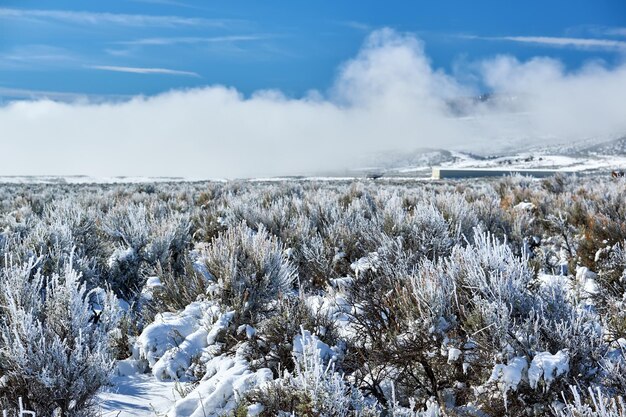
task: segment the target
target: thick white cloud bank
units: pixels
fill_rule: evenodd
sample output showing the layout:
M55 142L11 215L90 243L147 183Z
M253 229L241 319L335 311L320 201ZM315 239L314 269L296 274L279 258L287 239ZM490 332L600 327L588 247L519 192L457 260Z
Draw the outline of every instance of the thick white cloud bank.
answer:
M387 150L408 150L430 147L483 151L515 146L563 142L589 138L612 138L626 133L626 65L608 69L598 64L590 64L574 72L566 72L558 61L540 57L523 63L507 55L472 65L473 75L494 91L495 99L484 102L469 99L478 92L458 80L469 77L456 77L433 68L418 38L382 29L371 34L356 57L342 66L332 89L326 93L313 92L304 98L289 98L276 91L259 92L247 98L234 89L218 86L169 92L152 97L139 97L123 102L58 102L47 100L13 102L0 108L0 140L3 158L0 175L184 176L198 178L227 178L308 173L353 167L366 155Z

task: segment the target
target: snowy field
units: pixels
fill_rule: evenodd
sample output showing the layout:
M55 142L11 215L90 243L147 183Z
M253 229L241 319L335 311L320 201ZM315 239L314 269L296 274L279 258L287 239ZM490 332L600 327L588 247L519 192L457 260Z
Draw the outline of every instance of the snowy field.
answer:
M218 182L182 182L78 183L22 181L0 187L0 408L15 416L19 399L39 416L329 416L624 416L626 383L626 181L606 175L558 176L540 180L520 176L435 182L412 179L297 178ZM545 157L536 167L575 166L569 159Z
M127 417L156 416L163 415L181 398L177 390L177 383L172 381L163 382L155 380L151 374L137 374L129 376L115 376L110 380L111 386L102 390L98 397L99 402L96 414L105 417Z
M248 181L258 183L272 182L276 183L289 182L348 182L357 181L374 176L381 182L394 181L430 180L432 173L432 167L437 167L449 169L497 169L514 170L545 169L585 175L590 174L606 174L614 170L623 171L626 167L626 139L621 138L606 143L602 146L596 144L592 146L586 142L571 145L572 149L564 148L564 145L524 152L506 152L491 156L480 156L466 152L439 150L418 150L402 157L379 154L370 161L365 160L357 164L357 168L304 175L249 178ZM146 177L97 177L76 175L74 176L0 176L0 184L73 184L78 185L101 184L141 184L195 182L228 182L220 178Z

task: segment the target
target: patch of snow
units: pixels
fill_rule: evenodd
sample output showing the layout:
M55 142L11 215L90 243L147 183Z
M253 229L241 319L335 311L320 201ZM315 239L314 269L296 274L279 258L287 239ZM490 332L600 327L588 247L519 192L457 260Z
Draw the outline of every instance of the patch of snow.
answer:
M207 332L205 328L201 327L185 338L178 347L171 349L164 353L162 357L152 366L152 373L158 381L171 380L179 380L184 379L185 374L191 365L193 358L199 357L203 350L207 345Z
M145 417L159 415L163 415L180 398L174 382L159 382L150 374L136 374L132 375L113 377L111 382L112 386L105 389L97 395L99 411L98 415L102 417Z
M351 324L350 316L352 307L348 302L345 295L342 291L336 291L332 286L324 297L317 295L311 295L306 298L305 301L310 310L326 316L334 322L339 335L346 338L354 335Z
M247 407L247 413L248 417L253 417L259 415L264 409L264 407L260 404L256 403L251 405Z
M596 295L599 291L599 287L596 281L597 275L586 267L580 267L580 266L576 268L576 279L579 284L584 292L590 295Z
M211 274L203 261L203 259L199 259L194 262L193 263L193 269L198 273L207 281L213 282L216 281L215 277Z
M300 334L295 336L293 342L292 354L296 359L301 357L304 353L305 346L312 344L318 353L319 357L324 361L334 361L338 353L325 343L318 339L316 335L311 334L308 330L302 330Z
M241 334L245 332L247 339L251 339L256 333L257 332L255 328L247 324L243 324L245 325L240 325L237 330L237 334Z
M146 366L145 361L138 360L130 358L124 360L120 360L116 362L115 371L116 376L129 376L134 375L138 373L144 373L146 370Z
M339 251L334 255L332 263L334 264L338 262L342 259L346 257L346 255L343 251Z
M571 280L567 276L559 275L553 275L549 274L539 273L537 277L541 287L545 287L549 288L550 287L561 288L569 291L572 289L572 285Z
M187 309L172 317L165 323L150 324L138 339L139 346L149 346L148 353L143 348L143 353L139 354L139 358L147 358L153 374L159 381L170 380L186 380L188 371L192 365L193 359L199 359L206 353L205 348L216 344L216 340L220 333L228 327L234 315L234 311L220 313L218 308L205 302L198 302L190 304L198 308ZM162 341L165 333L171 334L173 331L176 336L174 344L162 345L155 349L154 344L146 340L152 336L152 340Z
M505 395L509 390L516 391L518 386L522 380L524 374L528 367L528 363L524 357L516 357L511 359L507 365L502 364L498 364L494 366L491 376L489 380L491 382L497 381L499 387Z
M109 268L113 268L116 263L122 263L130 260L136 256L135 250L131 247L125 249L119 248L114 251L108 260L108 264Z
M351 264L351 268L355 273L357 277L362 273L371 270L375 272L380 264L378 253L374 252L368 254L368 256L359 259Z
M146 285L147 288L162 287L163 285L161 282L160 278L156 276L154 276L148 278L145 285Z
M195 302L190 304L181 313L162 313L156 316L154 322L147 326L137 339L133 348L133 359L145 359L152 368L156 363L168 350L178 347L188 336L197 331L200 326L200 322L203 317L205 312L211 306L204 302Z
M219 316L219 317L213 325L211 329L206 338L207 344L211 345L215 343L216 339L221 332L228 327L231 321L235 314L235 311L230 311Z
M264 368L252 372L247 361L238 355L232 357L221 355L210 360L206 365L207 372L205 376L193 390L185 398L180 401L167 413L167 417L215 417L228 414L234 410L242 396L249 390L271 380L273 376L271 370Z
M581 173L587 171L600 171L609 172L614 169L619 169L626 165L626 157L622 155L600 154L581 156L571 156L561 155L554 152L538 151L536 152L529 152L513 153L502 156L482 158L459 152L452 152L453 159L438 164L443 168L452 169L458 168L463 169L496 169L525 170L537 169L542 170L549 169L572 173Z
M341 291L345 291L351 288L354 281L354 279L350 277L342 277L340 278L334 278L329 280L331 286L336 289Z
M462 350L455 348L449 348L448 351L448 363L452 363L458 361L462 354Z
M533 203L529 202L521 202L514 206L514 209L522 211L531 211L535 209L536 207Z
M569 354L567 350L561 350L553 355L548 352L542 352L535 355L528 371L528 375L530 386L534 389L536 389L539 382L543 379L546 391L554 379L566 374L569 372Z

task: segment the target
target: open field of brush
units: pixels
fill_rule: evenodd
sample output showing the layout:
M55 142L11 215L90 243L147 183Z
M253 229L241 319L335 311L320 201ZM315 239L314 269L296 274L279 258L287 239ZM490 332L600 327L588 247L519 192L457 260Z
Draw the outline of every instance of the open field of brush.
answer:
M134 184L8 184L0 186L0 409L17 416L20 397L24 407L40 416L167 416L171 417L244 416L569 416L626 416L626 288L626 182L623 178L559 176L539 180L510 175L504 178L449 181L252 181Z

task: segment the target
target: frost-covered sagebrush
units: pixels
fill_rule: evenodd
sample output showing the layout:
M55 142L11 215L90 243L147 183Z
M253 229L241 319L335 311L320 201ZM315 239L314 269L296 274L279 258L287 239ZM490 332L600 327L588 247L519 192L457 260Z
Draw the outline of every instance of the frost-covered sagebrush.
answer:
M625 243L624 180L599 177L557 177L538 181L516 176L482 181L416 182L404 181L312 181L99 185L4 185L0 190L0 245L3 291L0 295L0 373L3 407L13 408L20 395L41 413L82 414L105 378L114 358L117 377L134 379L133 373L147 372L154 381L175 385L184 398L163 413L170 416L286 414L308 416L359 415L429 416L621 415L620 397L626 389ZM60 395L30 393L52 388ZM84 369L90 378L78 377L75 369Z
M27 407L42 415L48 415L53 411L62 416L74 416L89 415L89 409L99 388L107 383L114 362L109 351L109 334L116 326L118 315L115 295L102 291L88 291L79 274L74 271L69 261L61 275L44 276L36 267L37 262L31 259L28 263L5 266L0 275L0 297L2 308L0 324L0 335L2 342L0 350L0 405L6 409L15 409L18 398L22 398Z

